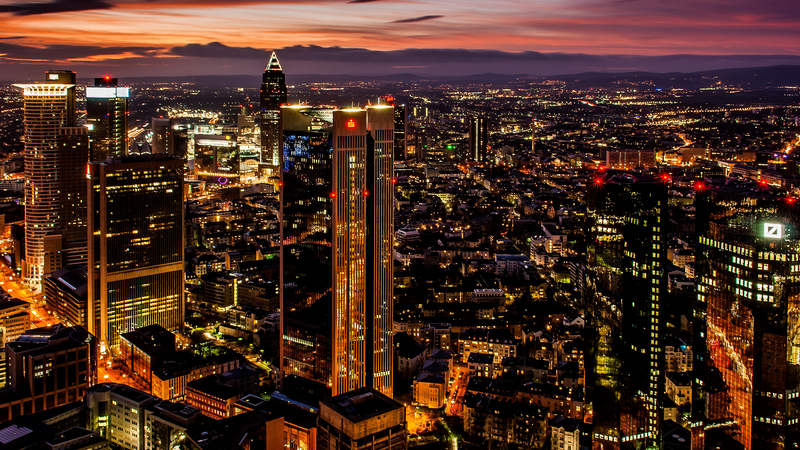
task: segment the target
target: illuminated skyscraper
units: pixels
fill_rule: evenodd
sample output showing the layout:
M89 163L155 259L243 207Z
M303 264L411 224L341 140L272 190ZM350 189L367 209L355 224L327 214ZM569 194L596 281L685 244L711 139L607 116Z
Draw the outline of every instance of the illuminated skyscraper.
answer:
M128 107L129 87L118 87L117 79L107 76L102 78L95 78L94 86L86 86L86 93L87 123L90 129L91 143L90 161L103 161L109 156L116 157L123 156L127 153L128 145Z
M405 105L396 105L394 96L382 96L380 100L379 104L393 107L394 117L394 161L402 162L407 159L407 134L408 130L407 119L407 109Z
M62 215L59 158L59 147L58 143L62 127L75 127L75 73L70 71L47 71L45 82L34 84L17 84L16 86L23 89L24 102L25 190L25 255L22 274L33 290L40 290L45 263L45 236L62 228Z
M732 185L709 186L704 182L697 185L697 196L699 245L696 262L697 296L694 309L694 379L692 407L692 449L788 449L800 446L800 411L797 406L800 396L800 226L795 199L777 198L769 192L742 189Z
M488 149L488 118L477 116L469 116L469 152L468 157L470 161L479 162L486 162L489 160Z
M363 109L336 110L330 115L317 110L294 107L284 108L284 156L282 175L282 241L281 256L283 341L281 351L281 367L284 376L295 375L327 385L335 395L368 385L390 395L392 387L391 327L393 312L392 244L393 240L392 189L393 171L393 108L380 106ZM314 130L314 122L327 118L331 121L322 129Z
M171 331L180 331L184 319L183 288L184 267L183 262L183 161L163 155L141 155L89 163L89 265L88 270L89 328L105 348L117 346L119 335L147 325L158 324Z
M261 162L265 164L275 172L280 164L282 139L281 134L282 130L281 123L281 105L287 104L287 91L284 73L274 51L262 77L261 96Z
M667 188L655 179L622 172L598 173L587 189L587 297L584 302L588 326L596 333L589 338L590 346L586 359L587 411L593 418L595 443L614 448L641 448L660 443L663 414L664 369L662 296L667 292L663 265L666 258L663 237L666 225Z

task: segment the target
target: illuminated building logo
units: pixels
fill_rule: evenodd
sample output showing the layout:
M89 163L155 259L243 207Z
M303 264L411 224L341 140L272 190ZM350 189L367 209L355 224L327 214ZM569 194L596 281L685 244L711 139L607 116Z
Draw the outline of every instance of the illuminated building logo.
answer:
M222 185L224 185L228 183L229 181L230 180L226 177L223 176L218 178L218 183Z
M346 127L350 129L356 128L356 124L354 120L353 119L349 119L346 123Z
M764 228L764 237L769 238L783 238L783 225L777 224L765 223Z

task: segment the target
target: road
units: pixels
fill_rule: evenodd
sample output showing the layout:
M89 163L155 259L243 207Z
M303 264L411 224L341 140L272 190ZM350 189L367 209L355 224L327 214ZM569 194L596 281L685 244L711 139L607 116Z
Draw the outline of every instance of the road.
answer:
M455 367L455 379L450 388L449 407L447 411L449 415L461 417L463 413L463 399L466 393L469 376L469 370L465 367Z
M0 263L0 287L13 297L27 302L31 304L30 315L32 328L36 328L47 327L57 322L43 307L41 294L32 294L30 290L26 287L19 276L13 273L11 269Z

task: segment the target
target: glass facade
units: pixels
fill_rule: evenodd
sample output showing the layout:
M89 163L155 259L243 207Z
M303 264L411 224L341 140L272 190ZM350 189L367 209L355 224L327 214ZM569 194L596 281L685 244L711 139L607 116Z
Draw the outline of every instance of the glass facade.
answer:
M90 161L103 161L109 156L119 157L127 154L128 146L128 88L117 89L117 78L95 78L94 85L95 89L87 88L87 95L86 102L87 114L86 119L90 129L91 143Z
M391 351L393 268L392 250L393 234L392 202L393 150L393 110L390 106L365 109L335 110L327 128L310 131L321 116L318 111L293 108L283 108L284 142L282 169L282 303L283 321L282 368L284 376L295 375L322 383L330 388L334 395L371 384L381 391L391 393L393 360Z
M698 215L703 217L696 264L698 280L694 322L694 368L695 372L692 425L692 449L728 448L763 449L795 448L798 444L798 400L800 396L800 334L798 328L800 293L800 242L798 238L797 219L780 198L772 200L733 195L723 190L713 190L698 199Z
M171 331L179 331L183 321L183 164L181 160L159 155L121 158L88 165L91 185L89 227L92 237L89 243L89 272L90 330L108 347L117 347L119 335L147 325L159 324Z
M282 130L281 121L281 106L287 103L287 91L284 74L281 66L274 52L262 76L261 97L261 146L262 152L261 159L262 163L275 168L279 167L280 162L282 139L281 134Z
M610 448L637 448L660 442L664 385L662 326L662 296L667 292L663 266L666 256L663 239L666 217L667 189L656 180L622 172L598 174L587 190L587 295L584 301L588 328L595 330L591 337L586 366L588 413L594 423L594 442Z

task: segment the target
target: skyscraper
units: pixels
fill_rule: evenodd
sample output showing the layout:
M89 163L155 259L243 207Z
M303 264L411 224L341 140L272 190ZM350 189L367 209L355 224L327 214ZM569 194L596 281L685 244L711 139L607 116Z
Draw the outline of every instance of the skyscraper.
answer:
M489 160L488 149L488 119L480 116L469 116L469 152L468 157L470 161L479 162L486 162Z
M393 108L380 106L363 109L336 110L330 115L312 109L284 108L284 159L282 174L282 282L281 303L283 335L281 354L283 376L295 375L326 384L335 395L368 385L391 394L392 380L391 333L393 298L392 248ZM328 117L330 121L324 129L313 130L313 122Z
M587 397L594 426L594 441L612 448L638 448L660 442L663 413L664 371L662 296L667 292L663 265L666 257L663 236L667 215L667 188L655 179L631 173L599 172L587 189L587 297L584 301L588 327L594 331L586 358Z
M127 153L128 145L128 107L129 87L118 87L117 79L106 76L94 79L94 86L86 86L86 93L87 123L90 129L91 143L90 161L103 161L109 156L116 157L123 156Z
M723 448L758 449L796 448L800 443L797 428L800 418L797 402L800 397L800 260L800 225L794 199L780 198L768 192L748 190L734 184L712 185L702 182L697 185L698 232L699 242L696 263L697 295L694 310L694 379L692 407L692 448L701 450Z
M261 162L269 167L273 172L273 177L280 164L281 146L282 146L281 105L287 104L287 91L284 73L274 51L262 77L261 96Z
M379 105L385 105L393 107L394 115L394 161L402 162L407 159L407 119L407 109L405 105L397 105L394 96L384 96L380 98Z
M183 287L183 232L183 161L163 155L143 155L118 158L89 163L89 265L88 270L89 328L105 348L118 346L119 335L147 325L158 324L172 331L179 331L184 320Z
M37 291L41 289L41 281L44 274L45 256L44 237L62 227L60 180L61 172L58 167L59 151L58 141L62 127L75 127L75 73L70 71L47 71L44 83L14 85L23 89L24 102L25 187L25 256L23 266L23 276L32 289Z

